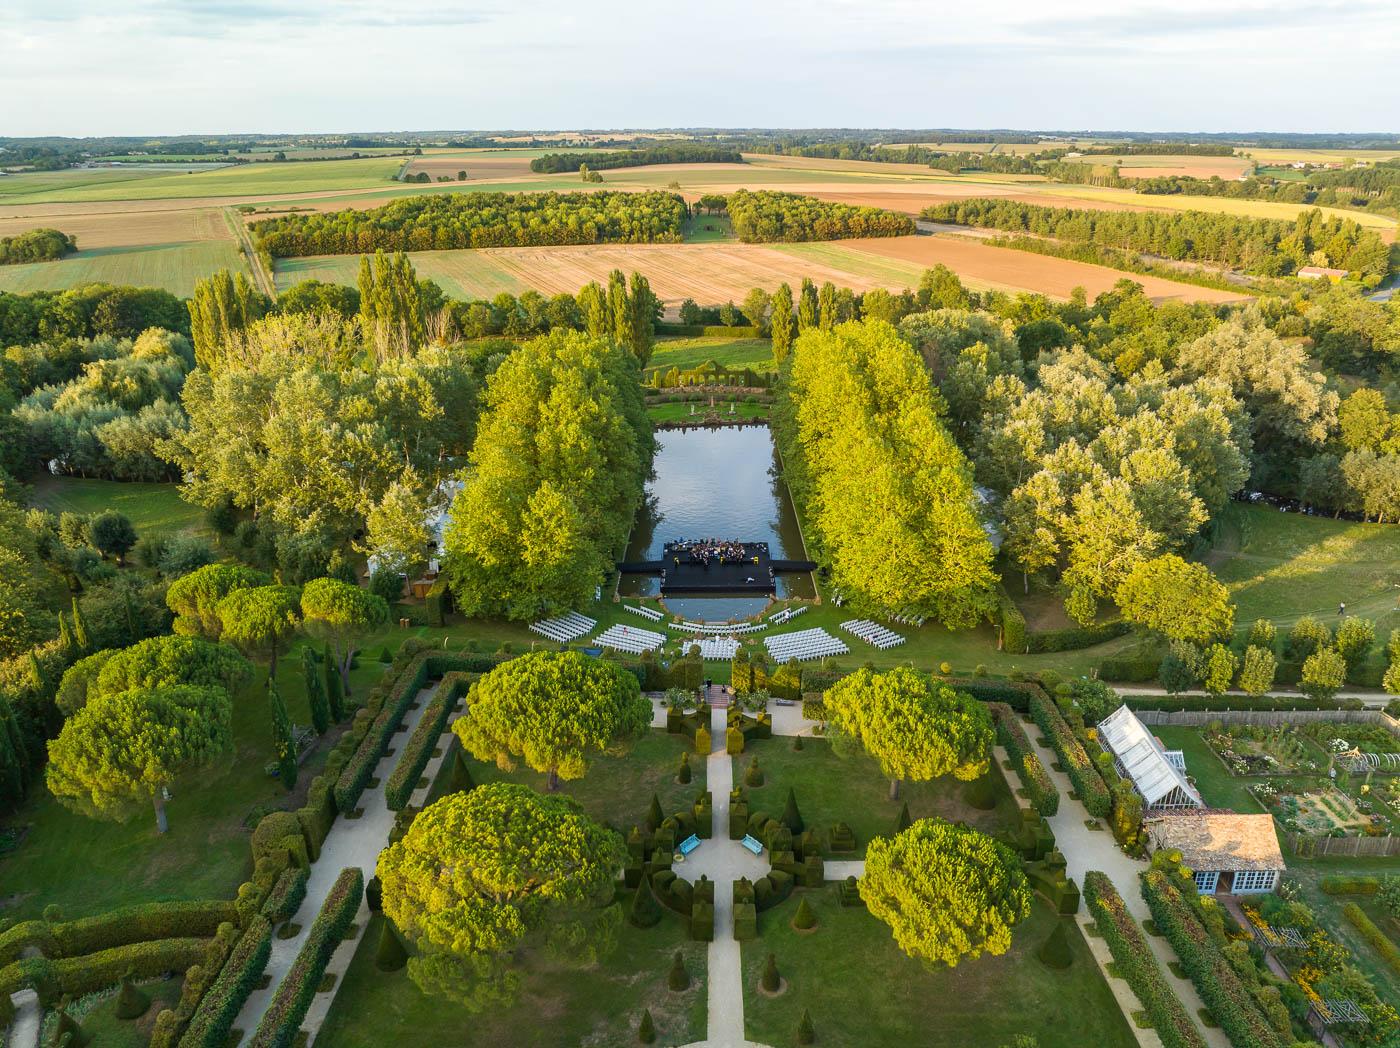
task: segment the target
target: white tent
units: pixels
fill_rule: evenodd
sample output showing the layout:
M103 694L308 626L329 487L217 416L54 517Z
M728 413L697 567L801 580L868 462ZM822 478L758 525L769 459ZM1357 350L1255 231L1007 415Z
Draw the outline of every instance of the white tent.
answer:
M1131 781L1148 809L1181 808L1201 808L1205 806L1199 794L1186 778L1180 754L1169 754L1125 704L1098 724L1097 729L1100 743L1106 751L1113 755L1118 772Z

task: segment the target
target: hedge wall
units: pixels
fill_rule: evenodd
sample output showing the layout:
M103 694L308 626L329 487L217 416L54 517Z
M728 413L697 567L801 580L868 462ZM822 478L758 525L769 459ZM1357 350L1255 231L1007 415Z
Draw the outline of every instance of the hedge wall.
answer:
M1158 928L1169 941L1202 999L1235 1048L1285 1048L1293 1039L1283 1040L1261 1009L1252 994L1197 916L1192 906L1161 870L1147 870L1141 876L1142 892Z
M1052 653L1085 649L1124 635L1132 629L1128 623L1120 620L1088 627L1079 627L1028 634L1026 638L1026 653L1033 654Z
M1106 875L1098 871L1088 871L1084 878L1083 895L1090 913L1094 918L1121 973L1141 1002L1165 1048L1205 1048L1206 1043L1180 999L1170 985L1136 922L1126 908L1119 894Z
M76 998L114 986L124 975L130 973L136 978L150 978L168 971L184 971L202 959L208 939L182 937L132 943L83 955L58 959L34 958L17 961L0 971L0 993L7 997L24 988L35 988L45 1006L50 1006L61 996Z
M179 1048L225 1048L236 1018L263 974L270 955L272 927L266 919L260 916L255 918L233 949L218 976L200 1002L184 1035L179 1042Z
M397 811L407 805L453 712L477 675L457 672L446 674L429 703L412 735L402 749L400 757L386 784L385 793L387 808Z
M1369 916L1355 903L1347 903L1342 910L1348 920L1386 962L1394 973L1400 974L1400 950L1389 936L1371 920Z
M1002 585L997 586L998 615L1002 631L1002 646L1004 651L1013 654L1024 654L1027 650L1027 625L1023 614Z
M94 917L55 923L39 920L21 922L0 936L0 968L13 963L27 947L35 947L48 959L74 957L132 943L163 939L212 937L221 923L235 919L234 903L224 900L148 903L125 907Z
M274 924L278 924L291 918L304 900L309 879L309 869L301 867L290 867L281 873L263 904L263 915Z
M1005 703L988 703L995 722L998 742L1005 748L1012 759L1028 792L1032 806L1044 817L1057 814L1060 800L1060 793L1032 748L1029 740L1015 712Z
M1028 713L1031 696L1045 694L1038 684L1032 682L982 678L939 678L955 689L983 702L1004 704L1021 713Z
M249 1044L250 1048L289 1048L295 1041L302 1021L317 991L329 960L351 927L363 896L364 882L362 871L356 867L347 867L339 876L329 892L303 946L284 977Z
M1381 885L1380 877L1373 876L1352 876L1331 875L1321 878L1319 885L1322 891L1329 895L1371 895L1377 893Z
M1030 713L1035 721L1045 733L1089 814L1099 818L1106 818L1112 813L1112 798L1110 790L1081 743L1052 701L1042 695L1034 695L1030 702Z

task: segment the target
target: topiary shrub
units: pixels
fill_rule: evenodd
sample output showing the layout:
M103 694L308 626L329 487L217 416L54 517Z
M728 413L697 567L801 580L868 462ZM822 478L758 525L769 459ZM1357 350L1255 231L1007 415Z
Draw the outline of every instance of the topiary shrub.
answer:
M695 736L695 749L696 753L707 757L711 750L712 744L711 734L707 728L702 726L696 729Z
M751 761L744 775L744 784L749 787L760 787L764 785L765 781L765 776L759 765L758 758L754 757Z
M685 966L682 952L678 950L674 954L672 963L667 975L667 983L668 989L674 992L680 992L689 988L691 981L688 971Z
M790 787L787 794L784 810L780 820L783 825L794 835L798 835L803 832L805 825L798 808L794 790Z
M725 743L726 753L731 756L738 755L744 751L745 741L743 732L737 728L733 727L728 727L725 733Z
M637 1036L640 1044L653 1044L657 1038L652 1017L649 1009L644 1009L638 1028Z
M628 920L634 926L640 928L654 927L661 920L662 912L660 905L657 901L648 878L643 875L636 888L628 912Z
M762 989L769 993L777 993L780 987L781 981L774 954L770 952L767 956L765 965L760 982Z
M792 747L793 751L798 752L803 750L804 746L802 736L794 736Z
M118 1019L129 1021L143 1016L150 1007L151 1000L149 996L135 986L130 973L122 976L118 997L115 1010Z
M386 916L382 924L380 938L377 945L375 965L378 970L387 972L398 971L405 966L407 959L407 952L392 922Z
M809 1011L805 1009L797 1028L796 1040L799 1045L810 1045L816 1043L816 1035Z
M797 911L791 922L793 928L800 931L810 931L817 927L817 919L809 904L808 900L805 895L800 901Z
M689 784L692 780L692 772L689 760L689 754L683 751L681 757L675 781L679 784Z

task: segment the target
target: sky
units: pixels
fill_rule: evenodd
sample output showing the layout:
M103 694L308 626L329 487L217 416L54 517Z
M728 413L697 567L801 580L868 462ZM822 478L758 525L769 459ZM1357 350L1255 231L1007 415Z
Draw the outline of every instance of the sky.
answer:
M1400 131L1400 4L1390 0L1213 0L1004 0L952 3L942 0L650 0L419 0L418 4L359 0L0 0L0 135L167 135L191 133L699 127L861 127L1183 131Z

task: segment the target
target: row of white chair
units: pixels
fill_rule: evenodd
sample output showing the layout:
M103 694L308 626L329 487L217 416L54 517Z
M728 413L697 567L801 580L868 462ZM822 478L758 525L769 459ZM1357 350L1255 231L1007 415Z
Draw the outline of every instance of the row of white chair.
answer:
M529 629L551 640L561 643L566 643L584 636L596 627L598 621L576 612L569 612L564 615L538 621L530 625Z
M896 646L905 642L905 637L869 620L857 620L847 620L841 624L842 628L863 640L883 650Z
M633 654L639 654L644 651L658 649L667 641L664 635L640 628L617 625L612 625L592 642L600 647L608 647Z
M768 637L764 641L770 657L779 662L786 662L791 659L806 661L850 653L845 643L819 627L808 630Z
M808 605L799 605L799 606L788 608L778 612L771 616L768 621L776 625L783 624L800 615L808 610Z
M767 623L697 623L688 621L668 623L669 628L679 631L689 633L715 635L729 635L756 632L767 628Z
M734 637L724 636L722 637L709 637L698 639L696 643L700 650L700 655L703 660L712 661L728 661L733 659L739 647L739 643Z
M643 606L633 606L624 604L623 608L627 611L654 621L661 621L664 617L661 612L651 608Z

